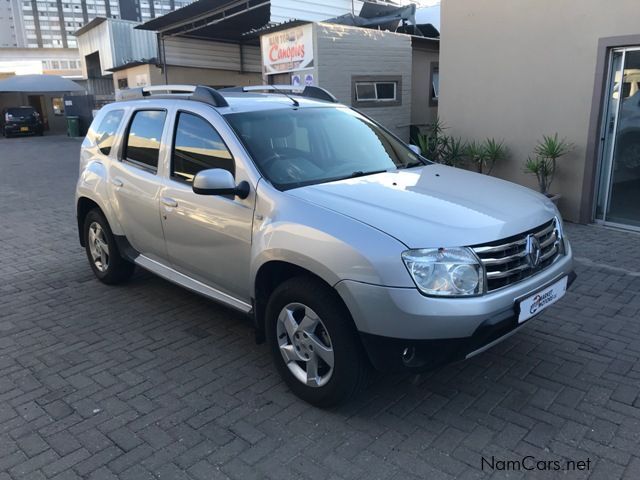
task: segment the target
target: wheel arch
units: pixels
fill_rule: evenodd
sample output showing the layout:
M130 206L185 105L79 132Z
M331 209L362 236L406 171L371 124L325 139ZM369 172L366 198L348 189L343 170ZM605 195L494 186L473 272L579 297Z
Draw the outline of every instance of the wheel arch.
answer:
M76 210L77 222L79 239L81 246L85 247L84 230L84 225L87 214L94 209L98 209L106 219L106 216L104 212L98 204L93 200L87 197L79 197L77 201Z
M283 260L269 260L261 265L256 272L254 286L253 299L254 319L256 331L256 339L259 344L265 342L265 316L267 303L270 296L279 285L288 280L300 276L306 276L311 277L322 283L332 291L342 304L349 314L348 321L352 322L355 329L355 324L353 320L346 304L331 282L320 274L302 266Z

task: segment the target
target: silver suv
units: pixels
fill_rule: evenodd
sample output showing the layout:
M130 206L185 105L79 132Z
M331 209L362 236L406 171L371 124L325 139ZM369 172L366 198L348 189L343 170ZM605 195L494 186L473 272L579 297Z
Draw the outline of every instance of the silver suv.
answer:
M102 108L82 145L76 200L80 239L96 277L110 285L127 280L137 265L170 281L252 316L258 341L267 341L278 369L293 392L314 405L330 406L346 399L362 386L370 369L422 371L444 363L471 357L504 339L563 296L574 278L571 248L563 234L562 221L554 203L534 191L495 178L432 163L366 115L338 103L331 94L319 88L262 87L215 90L207 87L161 86L127 91L127 98Z

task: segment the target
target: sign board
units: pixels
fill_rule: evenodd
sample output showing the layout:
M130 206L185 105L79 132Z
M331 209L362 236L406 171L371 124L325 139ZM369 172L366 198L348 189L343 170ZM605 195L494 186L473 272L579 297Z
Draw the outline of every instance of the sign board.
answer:
M291 72L311 68L314 66L313 52L313 36L312 23L299 26L261 36L261 50L263 69L263 73L267 75Z

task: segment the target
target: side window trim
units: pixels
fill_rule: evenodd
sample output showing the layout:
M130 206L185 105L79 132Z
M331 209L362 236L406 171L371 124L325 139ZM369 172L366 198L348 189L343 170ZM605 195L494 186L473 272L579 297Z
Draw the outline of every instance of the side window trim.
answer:
M123 136L123 142L119 160L123 163L127 163L138 168L154 174L158 174L160 161L161 159L159 158L156 167L152 167L144 163L127 157L127 151L128 147L130 130L137 113L141 112L156 111L165 113L165 119L164 119L162 135L159 142L160 143L160 147L159 157L162 146L164 134L164 130L166 129L168 112L167 109L159 108L139 108L132 110L127 120L128 120Z
M174 174L174 158L180 115L183 113L199 118L207 124L216 132L229 154L234 167L233 175L235 180L237 170L237 166L235 158L228 145L218 129L211 122L201 115L192 111L181 109L177 109L175 113L173 129L171 141L171 149L169 153L169 160L168 179L182 184L191 185L188 181L179 177Z

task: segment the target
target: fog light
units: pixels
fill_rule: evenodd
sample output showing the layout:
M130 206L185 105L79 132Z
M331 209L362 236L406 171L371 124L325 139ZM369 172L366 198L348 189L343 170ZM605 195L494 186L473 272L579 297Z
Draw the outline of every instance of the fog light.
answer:
M415 348L411 346L412 347L407 347L403 350L402 355L402 359L405 364L408 364L414 359L415 355Z

